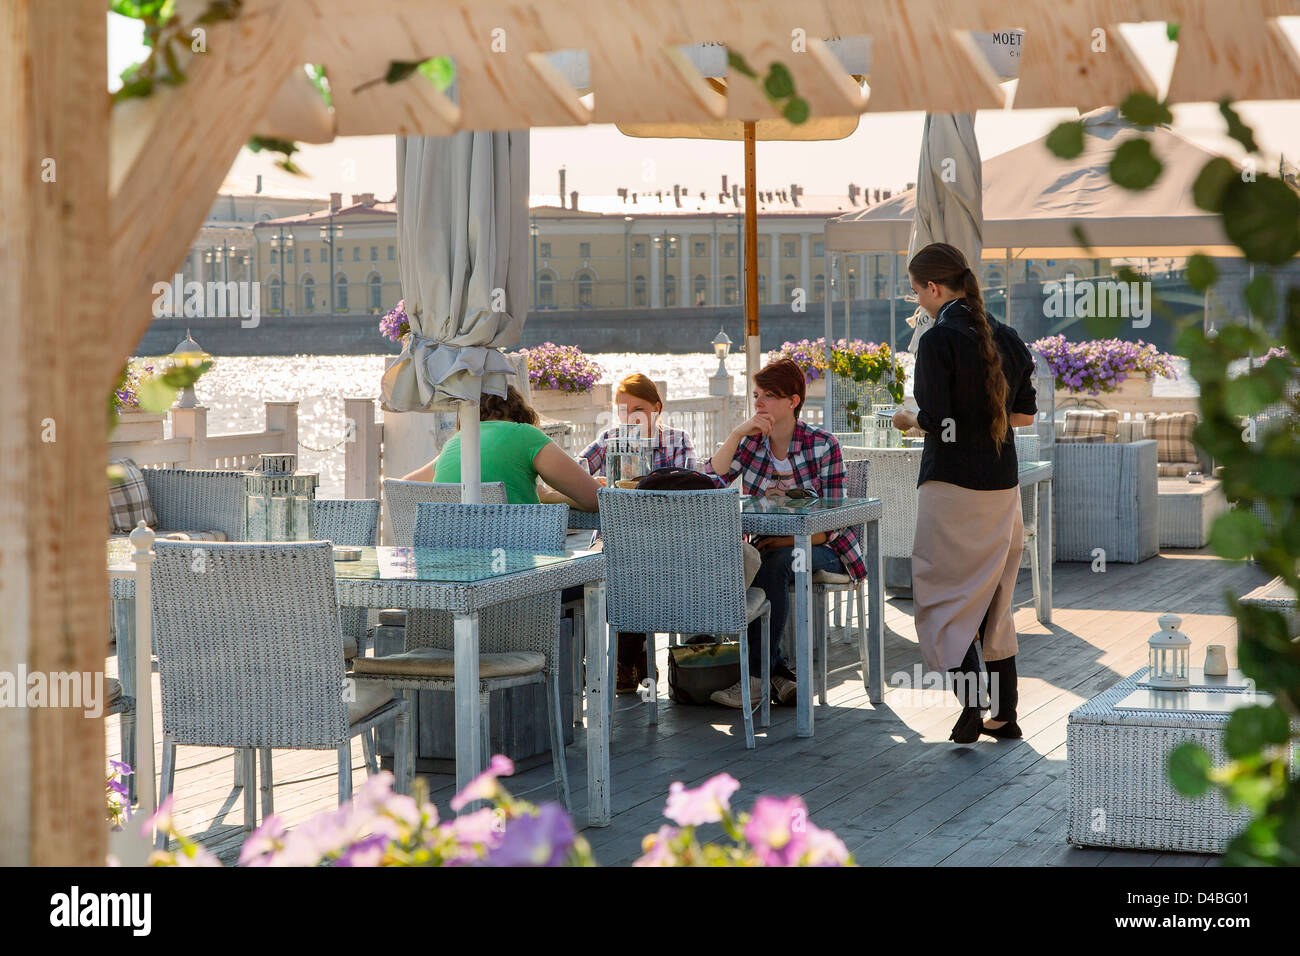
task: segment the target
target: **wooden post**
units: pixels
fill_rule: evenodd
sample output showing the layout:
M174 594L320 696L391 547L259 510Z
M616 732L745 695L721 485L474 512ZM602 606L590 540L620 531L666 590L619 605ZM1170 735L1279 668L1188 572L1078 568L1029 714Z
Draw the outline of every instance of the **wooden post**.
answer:
M283 433L281 452L298 454L298 402L264 402L266 431L278 431Z
M379 498L379 426L375 419L375 408L373 399L365 398L344 399L346 439L345 444L345 477L344 498Z
M7 543L0 550L0 670L48 674L76 672L103 676L109 602L104 552L106 472L105 399L122 357L109 355L104 331L110 324L107 298L99 293L111 284L104 240L109 231L106 157L109 153L105 8L101 0L0 0L0 227L0 377L9 387L9 409L0 419L0 523ZM102 717L87 717L83 706L0 707L0 865L103 865L108 842L104 813L106 766ZM51 335L44 319L73 311L80 330L70 335Z
M172 438L189 438L189 453L187 466L191 468L203 469L212 467L212 458L207 446L207 407L197 406L193 408L183 408L175 407L171 410L172 422Z

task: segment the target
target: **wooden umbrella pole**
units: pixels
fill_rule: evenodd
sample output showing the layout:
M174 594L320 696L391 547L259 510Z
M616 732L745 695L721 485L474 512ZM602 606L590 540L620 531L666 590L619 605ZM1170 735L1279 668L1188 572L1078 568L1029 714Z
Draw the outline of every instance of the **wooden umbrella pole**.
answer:
M756 179L756 126L754 122L744 122L745 175L745 190L744 233L746 348L747 364L746 401L748 406L752 404L752 387L753 379L759 368L761 351L759 326Z

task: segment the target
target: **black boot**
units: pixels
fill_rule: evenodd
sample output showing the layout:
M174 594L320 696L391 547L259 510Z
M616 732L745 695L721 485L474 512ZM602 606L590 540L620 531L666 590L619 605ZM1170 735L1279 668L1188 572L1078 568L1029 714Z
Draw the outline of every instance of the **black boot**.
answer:
M964 707L950 734L949 740L961 744L968 744L977 741L982 729L982 721L979 694L980 676L979 661L973 640L960 666L949 671L952 676L952 686L957 699Z
M991 719L1004 722L1002 726L992 729L981 726L982 733L1001 739L1020 739L1023 735L1016 722L1018 699L1018 689L1016 660L1014 656L995 661L985 661L989 676L989 693L997 708Z

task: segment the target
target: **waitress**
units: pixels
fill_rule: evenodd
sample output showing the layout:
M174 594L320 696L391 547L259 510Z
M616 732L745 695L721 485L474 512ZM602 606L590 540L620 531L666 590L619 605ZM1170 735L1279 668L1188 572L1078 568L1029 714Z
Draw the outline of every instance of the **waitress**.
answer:
M986 315L977 279L960 250L943 242L923 247L908 263L909 281L920 305L936 321L920 339L914 376L917 412L901 409L893 417L897 429L920 427L926 434L918 482L918 518L912 558L915 627L927 668L949 672L962 710L949 739L962 744L974 743L982 733L997 738L1019 738L1022 732L1016 723L1017 679L1015 656L1018 650L1012 599L1023 546L1023 525L1013 428L1033 424L1036 411L1032 355L1014 330ZM977 640L988 672L991 719L983 720L979 694L980 670Z

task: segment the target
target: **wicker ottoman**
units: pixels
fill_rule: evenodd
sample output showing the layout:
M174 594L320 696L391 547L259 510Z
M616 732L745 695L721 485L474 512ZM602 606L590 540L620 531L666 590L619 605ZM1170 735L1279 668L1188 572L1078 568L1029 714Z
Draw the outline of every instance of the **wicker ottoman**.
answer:
M1158 482L1158 511L1159 543L1161 547L1186 548L1201 548L1208 544L1211 528L1216 517L1227 510L1227 503L1219 479L1206 479L1200 484L1188 483L1185 478L1160 478Z
M1192 801L1178 794L1169 782L1167 755L1182 742L1194 741L1206 749L1216 767L1227 762L1221 742L1228 715L1114 710L1114 705L1133 692L1146 673L1146 667L1070 713L1067 726L1069 794L1068 842L1077 845L1221 854L1232 837L1250 820L1249 810L1229 810L1216 789Z

